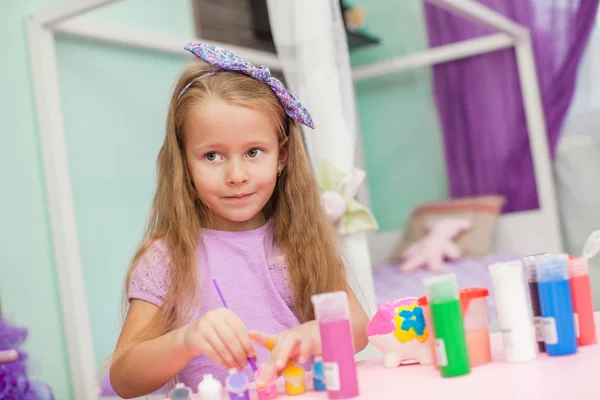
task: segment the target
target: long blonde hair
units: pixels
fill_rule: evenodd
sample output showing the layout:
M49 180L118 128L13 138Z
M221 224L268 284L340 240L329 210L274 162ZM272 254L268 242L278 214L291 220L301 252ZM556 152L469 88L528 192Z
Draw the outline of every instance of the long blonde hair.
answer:
M168 276L169 280L168 290L163 305L140 338L139 342L159 336L180 326L187 318L199 299L200 278L197 274L196 253L202 227L212 227L211 212L198 196L186 163L184 147L184 122L190 108L207 101L218 100L231 104L260 109L272 115L277 124L280 143L287 137L288 159L282 174L278 179L274 192L264 209L265 217L273 219L275 241L284 253L288 267L295 305L294 311L301 322L315 319L310 295L348 288L343 261L338 250L334 229L326 219L321 206L318 187L304 145L301 131L295 122L288 118L273 91L265 84L240 73L223 72L197 79L215 69L198 60L184 70L176 83L169 107L166 128L166 136L157 160L158 181L143 240L132 261L126 279L127 284L139 259L154 241L161 239L166 242L169 252ZM191 86L179 97L181 90L192 81Z

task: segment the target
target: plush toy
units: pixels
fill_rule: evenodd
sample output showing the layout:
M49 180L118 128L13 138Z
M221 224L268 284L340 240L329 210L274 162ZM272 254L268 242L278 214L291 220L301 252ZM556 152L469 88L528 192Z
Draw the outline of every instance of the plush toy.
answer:
M471 224L468 219L460 218L449 218L426 221L426 227L428 231L427 235L420 240L412 244L403 254L403 261L399 266L400 272L409 272L424 266L428 266L430 270L437 272L441 271L445 260L454 260L458 258L462 255L460 249L453 240L456 237L461 233L470 228Z
M371 319L367 325L366 330L369 342L384 353L384 368L394 368L407 361L416 361L422 365L429 365L433 363L433 355L427 343L428 333L422 309L417 302L418 298L410 297L378 304L377 312Z

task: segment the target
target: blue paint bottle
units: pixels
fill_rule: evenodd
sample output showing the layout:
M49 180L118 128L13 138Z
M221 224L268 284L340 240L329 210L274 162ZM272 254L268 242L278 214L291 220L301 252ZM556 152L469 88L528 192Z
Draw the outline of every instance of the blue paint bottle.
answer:
M567 263L569 255L563 254L547 256L538 266L537 275L540 305L542 318L543 333L547 355L554 356L573 354L577 352L577 339L575 321Z
M321 356L314 356L313 373L313 385L315 391L325 391L326 389L323 360Z

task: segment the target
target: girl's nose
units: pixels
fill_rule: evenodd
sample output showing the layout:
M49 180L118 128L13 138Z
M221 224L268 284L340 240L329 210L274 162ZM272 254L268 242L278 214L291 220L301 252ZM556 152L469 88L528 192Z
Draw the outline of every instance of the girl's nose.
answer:
M244 183L248 181L248 175L247 171L242 162L238 161L232 161L229 166L227 176L227 183L230 185L238 185Z

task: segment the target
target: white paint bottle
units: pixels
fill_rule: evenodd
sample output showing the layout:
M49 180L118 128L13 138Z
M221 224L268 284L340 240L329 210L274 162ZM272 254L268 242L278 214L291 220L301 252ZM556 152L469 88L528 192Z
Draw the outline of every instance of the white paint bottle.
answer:
M205 374L202 381L198 385L198 393L202 400L222 400L222 392L223 386L220 381L214 378L212 374Z
M492 286L504 348L505 359L509 362L527 362L537 358L538 352L533 316L526 284L522 260L514 260L506 262L495 263L488 266L491 276Z

